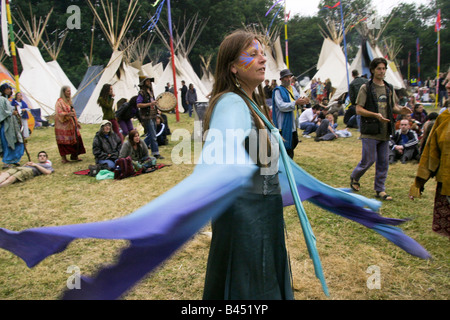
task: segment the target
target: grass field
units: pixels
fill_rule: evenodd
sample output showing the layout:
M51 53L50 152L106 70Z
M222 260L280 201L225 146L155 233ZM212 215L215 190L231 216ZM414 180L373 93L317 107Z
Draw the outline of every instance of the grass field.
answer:
M431 231L434 194L436 182L431 179L427 184L422 198L411 201L408 197L408 191L416 173L417 161L406 164L395 164L390 167L386 191L394 197L393 201L382 203L381 214L388 217L413 219L401 225L404 232L422 244L433 255L433 260L424 260L411 256L371 230L318 208L308 202L304 204L317 240L317 245L331 297L325 296L315 275L312 262L308 256L299 221L294 207L285 208L287 243L292 269L295 298L299 300L446 300L450 298L449 240ZM49 176L41 176L24 183L17 183L7 188L0 189L0 227L18 231L34 227L102 221L127 215L162 194L191 174L194 164L171 165L151 173L119 181L113 180L98 181L91 177L72 174L94 163L91 143L99 125L82 125L82 136L88 153L81 156L82 162L61 164L52 128L36 129L29 140L28 149L34 162L39 151L46 150L54 164L55 173ZM73 241L64 252L51 256L32 269L27 268L22 260L5 250L0 250L0 300L47 300L58 299L65 288L70 275L67 271L70 266L77 266L83 274L92 275L102 266L114 262L120 249L128 244L123 241L111 241L87 239ZM201 300L210 239L208 233L210 226L206 227L161 266L128 292L122 299ZM296 150L295 161L313 176L334 187L349 188L349 175L360 159L361 144L356 131L352 129L353 137L327 142L316 142L312 139L302 139ZM173 114L168 114L171 131L181 128L193 130L193 119L182 113L178 123ZM374 170L372 167L361 180L361 194L370 198L374 197L373 184ZM178 141L171 141L169 146L161 146L161 154L167 158L159 163L172 164L171 151ZM380 272L380 288L369 288L367 284L375 267Z

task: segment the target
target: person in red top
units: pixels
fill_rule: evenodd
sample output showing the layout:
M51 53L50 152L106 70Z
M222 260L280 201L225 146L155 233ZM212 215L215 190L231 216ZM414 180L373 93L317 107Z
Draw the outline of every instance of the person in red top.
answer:
M69 86L63 86L61 90L60 97L56 103L55 110L56 114L55 119L55 136L62 163L66 163L69 162L65 156L70 155L70 160L75 161L82 161L78 156L86 153L80 131L81 127L77 119L76 113L73 107L71 95L71 90Z

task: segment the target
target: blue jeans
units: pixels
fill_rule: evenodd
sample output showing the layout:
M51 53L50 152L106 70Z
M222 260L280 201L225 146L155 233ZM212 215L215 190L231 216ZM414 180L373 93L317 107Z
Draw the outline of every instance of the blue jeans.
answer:
M193 104L189 103L188 105L188 109L189 117L192 117L193 108Z
M381 141L373 139L365 138L361 139L362 143L362 158L361 160L353 171L350 177L359 182L360 179L365 173L374 163L376 164L375 173L374 190L378 192L385 191L385 182L387 177L389 165L389 141Z
M144 140L145 144L150 147L152 152L152 155L158 155L159 153L159 149L156 136L156 131L155 127L156 127L154 120L150 119L143 119L142 123L145 127L147 134L146 138Z
M107 159L108 160L98 160L98 164L107 164L110 170L114 170L115 168L115 161Z
M303 130L304 130L303 135L309 135L311 133L316 131L318 127L319 126L315 123L311 122L302 122L304 123L300 123L300 129Z
M444 91L439 91L438 95L439 94L438 100L439 98L439 104L442 108L443 98L449 99L448 98L448 94L446 90L442 90Z

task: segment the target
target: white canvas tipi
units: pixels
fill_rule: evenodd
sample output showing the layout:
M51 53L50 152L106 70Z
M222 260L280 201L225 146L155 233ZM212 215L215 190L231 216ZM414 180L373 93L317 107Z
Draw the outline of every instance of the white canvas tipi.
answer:
M102 72L99 80L79 118L80 123L100 123L103 116L102 110L97 103L100 91L104 84L111 84L115 95L115 103L122 98L129 99L138 93L139 75L139 70L129 65L124 56L124 52L118 49L123 40L125 35L137 13L137 0L130 0L125 19L122 24L119 33L117 33L118 29L114 25L116 18L111 4L107 9L102 1L102 6L105 14L104 18L99 15L90 1L88 3L101 27L113 50L112 55L107 65Z
M39 18L39 21L32 15L31 19L26 19L20 11L19 12L22 22L22 26L18 23L24 35L30 44L25 44L23 40L19 39L23 44L23 48L17 49L22 67L22 71L19 78L20 89L28 98L31 104L30 108L41 108L41 116L46 116L53 115L55 111L55 104L60 95L61 88L64 84L57 78L43 58L38 48L41 39L49 18L52 12L52 9L45 19Z
M44 45L45 48L53 60L46 63L54 75L59 83L69 86L71 90L72 95L76 94L76 89L59 64L57 60L63 44L68 34L67 29L60 34L57 32L55 32L55 40L52 44L49 39Z
M210 93L209 89L201 80L193 68L189 60L188 56L194 46L207 22L207 20L201 23L197 23L198 15L196 13L182 28L182 33L178 34L176 26L174 29L174 37L173 35L175 56L174 58L177 86L177 91L181 86L181 82L183 79L188 87L191 82L193 84L197 94L197 102L206 102L210 99L206 98ZM165 91L165 85L168 83L173 84L173 74L172 59L170 59L163 72L154 86L155 95L157 95ZM156 31L160 39L168 50L170 50L170 46L160 29L156 27ZM178 103L177 105L180 112L184 111L182 107L181 94L177 93Z

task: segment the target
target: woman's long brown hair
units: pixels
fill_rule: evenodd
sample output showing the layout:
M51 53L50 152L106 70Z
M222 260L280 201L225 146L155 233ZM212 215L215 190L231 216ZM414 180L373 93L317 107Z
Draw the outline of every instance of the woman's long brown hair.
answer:
M226 93L231 92L241 96L246 103L254 119L255 124L258 129L264 129L266 128L263 122L251 106L245 94L236 85L236 80L235 76L231 71L232 64L237 62L242 51L249 47L254 39L258 40L263 45L262 37L254 33L242 30L237 30L226 37L221 44L219 48L214 79L214 83L208 107L205 116L203 126L204 132L209 129L211 117L215 106L222 95ZM271 121L269 108L266 104L262 84L257 86L257 92L253 92L252 98L256 103L268 120Z

